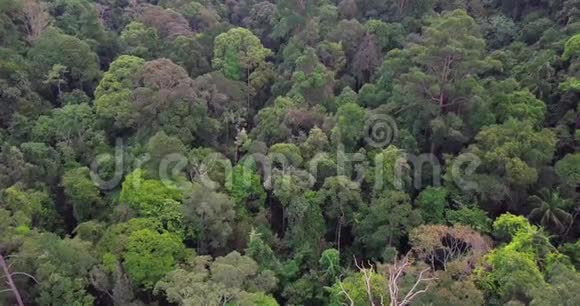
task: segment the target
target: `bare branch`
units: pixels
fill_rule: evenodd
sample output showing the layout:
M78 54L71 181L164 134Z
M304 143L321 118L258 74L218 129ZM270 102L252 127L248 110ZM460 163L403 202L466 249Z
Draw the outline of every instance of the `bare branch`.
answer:
M355 306L354 300L351 297L344 288L344 287L341 281L338 282L338 283L341 289L341 293L345 295L349 301L350 302L350 306Z
M21 296L12 278L12 274L9 270L8 266L7 266L3 256L0 253L0 267L2 270L7 279L7 284L13 293L17 303L20 306L24 306L24 304Z
M400 260L395 259L394 263L388 267L388 286L391 300L390 301L390 306L404 306L410 304L418 295L427 291L429 287L428 285L423 289L418 289L420 284L437 279L435 278L428 278L423 275L431 269L428 268L421 271L416 281L412 287L401 300L399 296L400 289L399 286L400 278L406 271L411 264L409 260L409 253Z
M26 276L31 279L38 284L40 284L40 283L36 278L29 274L24 272L13 272L12 271L11 276L17 275L21 275Z

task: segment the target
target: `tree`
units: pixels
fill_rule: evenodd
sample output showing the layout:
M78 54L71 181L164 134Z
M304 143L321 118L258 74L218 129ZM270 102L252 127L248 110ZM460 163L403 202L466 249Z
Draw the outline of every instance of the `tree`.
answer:
M162 180L170 180L176 178L174 177L180 173L169 173L172 165L166 163L174 161L178 158L183 158L185 155L187 150L184 144L176 137L169 136L162 131L159 131L149 139L146 148L150 156L150 159L147 163L148 174L153 177L157 177Z
M491 231L492 220L487 215L486 211L480 209L476 207L470 207L464 206L457 210L448 210L446 213L446 217L448 222L455 225L460 224L467 225L480 232L488 235Z
M402 306L407 305L413 301L417 296L426 292L429 288L429 282L430 282L436 279L428 276L429 269L424 269L420 271L413 285L403 297L402 295L404 292L401 287L402 277L409 268L411 264L408 255L399 260L396 257L393 264L387 266L388 285L390 301L390 306ZM423 283L428 283L425 285L421 284ZM419 289L422 285L423 289Z
M465 305L485 305L484 292L481 291L475 282L475 278L468 267L469 263L464 260L450 263L445 271L436 271L434 276L438 279L433 281L428 291L417 297L414 303L421 305L430 304L436 305L445 304L456 306Z
M261 234L254 229L250 233L250 238L247 247L245 251L247 255L253 259L259 265L260 269L266 269L277 272L281 269L281 263L272 249L263 239Z
M103 77L95 91L95 100L96 112L99 117L106 122L110 128L122 129L132 127L136 124L134 116L132 91L133 89L133 81L135 77L144 66L145 60L134 56L122 55L111 64L108 71L104 73Z
M355 67L355 75L357 78L359 84L368 83L381 63L382 57L378 44L377 39L373 34L369 34L367 33L364 38L357 51L354 57L352 65Z
M320 5L321 0L310 1L292 0L290 1L281 1L277 3L278 19L274 28L272 35L277 38L282 38L293 34L297 34L304 30L304 29L311 19L315 16Z
M417 199L418 205L422 212L423 218L427 223L442 224L444 223L444 215L448 205L448 193L446 189L441 187L437 188L429 187L420 193Z
M46 76L53 66L58 64L67 67L69 72L69 86L75 86L78 88L83 88L82 83L86 82L90 84L98 78L100 73L99 68L99 61L97 56L91 49L89 45L78 38L61 33L53 28L44 32L29 51L28 56L31 62L33 71L42 76Z
M406 187L410 180L409 171L408 172L409 166L407 162L407 158L403 150L391 144L386 148L376 154L374 160L375 172L375 177L368 179L374 182L373 191L376 195L380 195L382 191L402 190Z
M254 33L267 45L270 45L266 43L270 40L271 32L276 23L277 8L275 4L265 1L261 1L263 2L258 2L253 5L248 15L243 20L244 27L250 29Z
M68 170L62 178L62 185L68 201L72 207L75 218L79 223L93 219L100 215L105 207L98 188L89 176L90 170L85 167Z
M391 50L396 48L400 48L403 40L404 31L403 26L399 23L386 23L380 20L375 19L371 19L366 23L367 32L374 35L378 41L381 48L385 53Z
M12 272L10 271L2 254L0 254L0 267L2 270L3 274L3 278L6 278L6 281L9 288L4 290L7 290L2 292L9 292L14 295L15 300L16 299L18 306L24 306L24 304L21 296L19 291L14 282L13 277L17 272Z
M128 24L121 34L121 39L124 44L129 54L146 59L152 59L157 55L161 46L161 42L158 36L157 31L153 28L147 27L143 24L138 22L133 22Z
M192 266L187 270L179 268L171 272L155 286L155 292L164 292L169 301L181 305L215 305L227 303L232 303L245 305L250 300L256 299L269 301L263 305L271 305L271 298L265 298L265 292L269 292L277 280L267 271L259 271L256 262L251 259L236 252L232 252L223 257L218 257L213 260L208 256L197 256L192 261ZM258 303L254 305L262 305Z
M580 35L574 35L567 40L564 47L564 52L562 56L563 60L568 60L572 57L577 56L580 52Z
M185 257L185 248L178 237L167 232L161 233L147 229L143 229L132 233L128 238L127 249L123 256L125 268L132 281L147 288L153 288L157 282L168 272L172 270L179 261Z
M266 57L270 55L271 51L263 47L259 39L247 29L241 28L235 28L223 33L216 37L214 43L214 55L212 64L215 69L220 70L229 78L236 80L241 80L249 78L251 72L259 66L265 64Z
M558 192L545 189L540 191L540 196L534 195L528 198L531 205L536 206L530 213L529 218L533 220L535 219L539 219L541 225L547 228L551 228L556 230L560 233L564 232L573 220L572 214L567 211L571 206L571 200L562 198Z
M58 231L58 227L61 223L54 201L50 197L50 195L47 191L30 189L28 190L17 184L3 190L1 197L6 206L13 214L21 216L19 222L25 221L25 224L18 224L36 228L40 228L53 231Z
M145 63L136 79L136 83L142 85L133 89L133 105L135 112L135 123L141 123L136 126L139 136L150 136L162 129L167 135L176 135L183 143L190 143L194 141L211 143L214 135L218 129L217 122L207 116L207 103L199 96L194 83L185 70L168 59L158 59Z
M63 160L70 165L74 165L78 160L89 164L97 154L107 149L104 132L98 128L95 111L89 104L79 104L77 105L67 105L61 108L54 109L46 115L40 116L32 126L31 135L31 140L39 142L44 142L55 147L61 155Z
M343 145L348 149L352 150L357 147L358 144L365 134L365 126L366 110L354 103L348 103L338 108L338 110L336 114L337 120L336 126L332 129L332 138L334 143Z
M266 193L262 184L260 177L253 168L242 164L239 164L235 166L226 179L226 189L233 199L238 207L244 207L252 211L260 211L264 206L266 198Z
M562 265L558 265L548 276L549 285L545 286L533 294L533 299L529 305L544 305L556 303L563 303L567 305L573 305L579 302L580 298L577 293L577 288L580 275L574 270Z
M368 255L374 258L380 258L385 255L388 248L397 247L401 246L401 240L407 236L411 231L411 229L422 223L421 213L412 207L409 196L403 192L397 191L389 191L378 196L371 201L370 205L362 210L360 221L355 226L356 240L364 249Z
M130 206L139 216L151 218L155 218L162 224L164 228L172 233L182 237L186 236L186 231L182 209L182 205L183 195L180 189L170 181L163 181L145 178L145 172L141 169L137 169L125 177L122 187L119 199L120 204Z
M372 267L368 268L363 268L356 272L355 272L341 280L339 280L331 287L331 304L334 305L384 305L385 300L388 301L389 297L386 292L388 291L386 278L381 274L376 272Z
M16 253L10 258L9 263L14 271L24 272L34 276L36 280L34 288L30 287L30 283L26 282L26 288L20 287L21 292L31 292L25 298L26 303L51 304L65 304L92 305L95 299L85 288L88 284L88 273L97 262L92 252L91 244L82 240L66 238L62 239L53 233L39 233L33 232L22 241L22 245Z
M338 250L340 251L342 242L341 237L343 229L350 226L354 223L355 214L360 210L363 204L360 194L360 189L359 185L344 176L337 176L327 178L318 194L318 200L326 217L332 227L334 240Z
M290 96L297 95L306 101L308 105L316 105L320 104L324 105L328 105L330 100L334 95L333 91L334 85L334 74L325 67L319 60L315 50L309 47L303 51L303 55L299 56L296 60L296 70L292 76L292 87L288 95Z
M529 222L525 217L521 216L517 216L510 213L505 213L498 217L493 223L494 235L498 238L505 241L510 241L517 233L522 232L527 232L532 228Z
M273 156L272 159L275 162L282 162L284 163L283 167L294 167L298 168L302 165L303 161L303 156L302 158L300 150L295 144L285 143L278 143L270 147L269 154ZM278 159L283 159L280 161L276 160Z
M163 55L184 68L192 78L202 75L211 71L211 54L212 50L207 46L205 45L203 40L195 37L181 36L177 36L162 52Z
M340 269L340 254L338 250L334 249L328 249L323 251L319 260L319 265L326 275L327 275L328 279L335 279L339 275Z
M460 122L472 120L471 115L482 115L474 112L477 107L482 107L484 102L482 98L483 93L476 76L479 70L487 64L482 52L485 48L485 42L481 37L476 23L465 11L455 10L431 19L429 26L424 27L422 37L408 48L411 63L400 76L396 78L393 91L393 97L403 113L401 115L416 136L426 131L432 135L430 141L430 153L437 153L439 147L444 144L453 142L464 143L470 136L466 125Z
M92 40L104 44L106 35L96 9L91 1L83 0L74 0L70 1L62 0L51 1L50 10L52 15L55 16L55 24L67 34L73 36L88 40Z
M534 125L539 126L543 123L546 110L546 105L540 100L535 97L532 93L527 90L522 90L520 91L513 91L508 94L500 96L495 102L495 108L496 116L499 122L504 122L511 118L519 120L530 120Z
M51 16L48 14L46 4L37 0L25 0L20 2L20 8L17 17L22 22L27 42L31 44L35 43L41 35L49 26L51 22Z
M291 99L284 97L279 97L274 101L274 105L265 107L259 111L256 117L256 124L251 133L252 138L263 141L268 145L280 142L284 142L290 135L289 127L284 124L282 124L287 113L291 109L297 106L297 102Z
M491 272L478 271L478 280L481 287L489 294L498 296L501 301L508 301L522 297L531 297L535 291L545 286L543 277L532 256L528 254L511 250L507 248L501 248L494 251L486 257L486 264Z
M565 184L572 186L578 186L580 183L580 154L568 154L563 158L556 163L556 172Z
M491 249L491 242L483 236L469 227L460 225L451 227L443 225L423 225L413 229L409 239L414 251L417 252L418 257L424 260L434 269L442 265L443 270L447 270L451 262L467 259L468 264L472 264L476 262Z
M511 119L500 125L494 125L484 128L475 138L476 142L469 147L467 151L479 157L482 163L477 172L482 174L485 169L486 173L474 179L480 184L477 192L485 199L490 199L494 202L500 202L507 197L509 193L520 187L528 186L536 182L538 175L538 169L552 159L556 141L554 133L550 130L544 129L537 131L530 122L522 122ZM496 182L504 182L504 188L508 187L507 192L498 193L489 187L485 181L486 177Z
M45 83L53 86L56 85L58 92L58 93L57 97L60 99L62 95L62 90L61 86L66 83L65 76L67 72L67 67L56 63L48 73L44 82Z
M233 231L235 216L235 202L225 194L220 193L207 189L200 185L195 184L192 188L191 192L184 201L184 219L191 224L197 243L199 253L204 254L211 250L225 249L229 238Z
M140 8L138 20L149 27L155 28L159 34L161 38L165 39L169 41L179 36L190 36L193 34L188 21L179 13L172 9L165 9L159 6L153 5L148 5Z

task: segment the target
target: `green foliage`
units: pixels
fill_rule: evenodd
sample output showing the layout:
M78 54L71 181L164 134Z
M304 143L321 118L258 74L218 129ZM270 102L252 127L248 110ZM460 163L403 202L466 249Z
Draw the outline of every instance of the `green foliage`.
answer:
M234 28L217 36L214 42L214 55L212 64L214 69L223 71L226 76L234 80L246 79L241 76L244 75L249 76L249 72L253 70L259 66L264 64L266 57L272 54L270 50L263 47L259 39L249 30L242 28Z
M174 203L181 201L183 197L182 193L174 186L170 185L170 183L152 179L146 179L143 170L138 169L126 176L125 181L123 182L119 200L121 204L125 204L136 210L141 215L147 217L156 217L170 207L180 206Z
M256 174L255 170L242 164L238 164L231 171L228 178L226 178L226 183L225 187L238 206L245 207L251 210L260 210L264 205L266 197L266 193L262 185L260 176Z
M185 155L187 149L180 139L176 137L168 136L164 131L159 131L149 139L146 148L150 158L146 166L147 166L148 174L154 177L158 177L163 180L167 180L172 179L174 174L170 173L171 163L177 161Z
M33 125L31 131L32 141L44 142L55 147L58 151L67 165L76 166L76 162L83 162L87 164L94 158L96 154L101 152L107 148L105 144L105 133L98 128L97 120L94 109L88 104L80 104L76 105L67 105L61 108L54 109L48 114L39 117Z
M355 148L365 134L365 128L366 110L354 103L348 103L339 107L336 115L337 117L337 123L332 132L332 138L334 143L344 145L346 149L351 150Z
M546 285L544 279L533 258L530 254L519 252L504 248L493 251L485 260L492 270L491 272L478 271L479 282L481 287L489 294L496 295L503 301L509 301L517 298L521 296L530 296L537 290Z
M505 213L496 219L493 224L494 233L498 238L506 240L510 240L519 232L524 232L530 230L531 226L529 222L525 217L521 216L517 216L509 213Z
M22 245L11 263L14 270L34 275L39 283L36 289L38 293L35 298L36 303L44 304L83 305L93 305L94 297L87 292L86 287L89 283L89 272L97 262L91 251L91 243L75 239L62 239L55 235L47 233L39 234L33 232L24 239Z
M132 281L146 288L152 288L167 272L171 271L180 260L185 257L185 248L178 237L167 232L161 233L147 229L143 229L132 233L128 238L127 249L123 256L124 260L124 264L128 274Z
M50 6L50 11L56 18L56 26L64 31L66 34L84 39L103 42L106 34L99 19L98 13L94 8L92 2L87 0L74 0L70 1L62 0L55 0Z
M132 94L133 80L142 68L145 62L142 58L124 55L115 60L110 66L108 71L104 75L95 91L95 103L97 115L108 124L120 129L133 126L134 122L132 102Z
M334 284L330 290L330 305L341 305L350 302L342 291L344 289L355 305L365 305L369 303L380 303L381 301L380 297L385 295L383 293L388 291L387 286L387 281L384 276L375 272L371 269L365 271L370 274L370 278L368 281L369 285L368 285L362 272L357 272L350 275ZM377 300L369 301L367 290L368 286L370 286L371 295ZM384 297L383 302L389 301L387 297Z
M57 226L60 222L54 203L49 194L45 191L29 190L24 190L21 186L15 185L5 189L1 197L7 208L15 214L19 213L23 214L21 216L26 218L26 224L19 224L42 228L55 231Z
M184 0L0 0L0 250L25 305L400 305L579 305L580 229L578 221L580 58L580 0L545 1L321 0L248 1ZM5 292L7 276L0 272L0 305L18 305L15 292Z
M250 237L246 251L246 254L258 263L262 268L267 269L274 271L281 269L280 263L278 259L269 245L262 239L262 235L253 229L250 234Z
M576 153L577 154L567 154L563 159L559 160L556 164L556 172L563 182L572 186L576 185L577 186L580 182L580 154Z
M501 100L497 101L496 111L497 117L501 122L503 122L510 118L521 120L529 120L536 125L540 126L544 119L546 108L545 104L528 91L524 90L525 91L515 91L501 98Z
M418 206L421 210L423 216L423 220L428 223L441 224L445 221L444 217L445 211L448 205L447 201L448 193L445 188L440 188L429 187L420 193L417 199Z
M160 181L147 179L145 178L143 170L137 169L127 176L125 179L119 200L122 204L126 204L145 214L148 214L155 210L155 208L161 205L167 200L178 201L182 200L182 195L174 186L168 185Z
M203 254L210 249L214 250L224 248L233 231L233 223L235 219L235 204L233 200L225 194L208 189L201 185L195 184L185 200L184 205L184 218L191 226L198 245L198 251Z
M529 185L533 183L537 180L538 176L537 168L550 161L553 155L556 138L554 134L551 130L545 129L538 131L534 129L531 123L512 120L509 120L501 125L495 125L484 128L476 137L476 143L470 147L469 151L480 158L485 168L491 167L495 169L502 169L495 174L502 177L510 184L523 185Z
M369 207L363 210L360 220L356 226L355 231L357 235L357 240L360 244L369 254L375 258L381 258L385 253L389 247L399 247L402 239L415 227L422 223L421 212L413 208L409 196L403 192L397 191L389 191L372 200Z
M255 261L236 252L232 252L223 257L218 257L213 260L207 256L201 256L193 258L191 269L178 268L168 273L155 287L155 292L163 292L170 302L178 303L180 305L211 305L218 304L222 301L231 301L237 304L246 305L252 301L258 305L278 305L264 293L269 291L276 282L270 271L258 272L258 267Z
M567 227L571 224L573 219L572 214L568 211L572 206L572 201L564 198L556 191L550 191L545 189L540 192L540 196L533 195L527 200L535 207L530 213L529 218L532 220L540 220L541 225L549 229L554 229L560 233L566 230Z
M486 212L478 208L463 207L458 210L447 210L446 215L447 221L453 224L457 224L468 225L474 229L480 232L487 234L491 233L492 220L488 217Z
M102 198L101 200L99 189L90 177L90 170L85 167L70 170L65 173L62 179L62 184L64 188L64 193L73 209L73 214L78 222L82 222L94 219L103 211L104 205Z
M285 167L290 166L299 167L302 165L303 161L300 150L296 145L292 144L283 143L279 143L272 146L269 151L269 154L273 156L273 161L283 162L285 165Z
M359 185L344 176L334 176L326 179L321 189L317 195L319 202L326 217L333 226L335 230L336 241L340 247L342 227L355 223L355 216L362 207L363 203L361 198Z
M298 95L305 100L310 105L318 105L316 104L328 105L329 101L333 96L333 82L334 74L325 67L319 60L314 49L310 48L306 48L301 56L297 57L296 60L297 71L292 74L292 87L289 93L290 96Z
M564 47L564 52L562 56L563 60L569 60L569 59L578 55L580 51L580 35L574 35L567 40Z
M126 45L127 53L140 58L149 59L153 58L158 51L161 43L158 36L157 31L153 28L148 27L139 22L132 22L126 26L126 27L121 34L121 41Z
M330 279L334 279L336 277L340 274L340 254L338 250L334 249L326 249L322 254L320 258L319 263L321 269Z
M61 33L53 28L44 33L29 51L28 56L31 62L33 71L42 79L47 75L54 65L61 65L67 68L70 74L71 79L75 81L92 82L98 78L100 73L99 68L99 61L97 55L91 50L90 46L78 38Z

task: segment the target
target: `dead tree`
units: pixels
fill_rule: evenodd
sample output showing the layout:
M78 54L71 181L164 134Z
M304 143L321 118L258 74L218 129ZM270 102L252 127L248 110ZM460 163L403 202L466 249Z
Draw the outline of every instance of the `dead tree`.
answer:
M31 44L35 42L45 30L49 27L51 20L50 14L47 11L45 5L37 0L25 0L22 4L20 11L16 17L22 24L26 34L26 38L27 42Z
M438 279L433 277L426 277L426 275L430 270L429 268L422 270L419 274L411 289L403 296L400 287L400 281L411 265L408 254L400 260L396 259L393 264L388 266L388 284L390 299L390 306L404 306L408 305L420 294L424 293L428 290L430 281ZM420 288L423 283L427 283L421 290Z
M29 274L22 272L11 272L9 266L6 262L2 254L0 252L0 268L2 271L3 276L0 276L0 279L6 279L6 284L8 287L8 289L0 290L0 293L7 292L11 292L16 300L18 306L24 306L24 303L19 291L14 282L13 276L20 275L26 276L38 283L38 282L34 277Z
M405 294L400 287L400 283L403 277L407 274L412 263L409 259L409 253L400 260L396 259L394 263L387 266L386 270L388 294L390 299L389 306L407 306L419 295L426 292L429 287L429 282L438 279L434 277L426 277L431 270L429 267L421 271L412 287ZM377 298L373 292L372 283L373 276L377 273L369 261L369 268L366 268L363 264L359 264L355 257L355 265L359 271L363 278L369 306L385 306L384 299L385 295L381 293ZM345 289L341 281L338 282L341 290L340 293L345 296L348 301L342 305L355 306L355 302Z
M17 302L18 306L24 306L24 304L21 296L17 288L14 283L12 276L13 276L13 273L11 273L8 266L5 261L1 253L0 256L0 268L2 269L4 276L3 274L2 278L6 278L6 284L9 288L1 291L0 292L12 292Z

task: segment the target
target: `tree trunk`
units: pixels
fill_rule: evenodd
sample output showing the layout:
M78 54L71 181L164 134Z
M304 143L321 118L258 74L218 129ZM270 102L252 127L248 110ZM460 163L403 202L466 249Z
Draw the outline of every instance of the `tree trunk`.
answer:
M18 306L24 306L24 304L21 296L20 295L18 290L13 281L11 272L10 272L8 267L5 261L3 256L0 253L0 267L2 268L4 275L6 279L6 282L10 290L14 295L16 299Z

